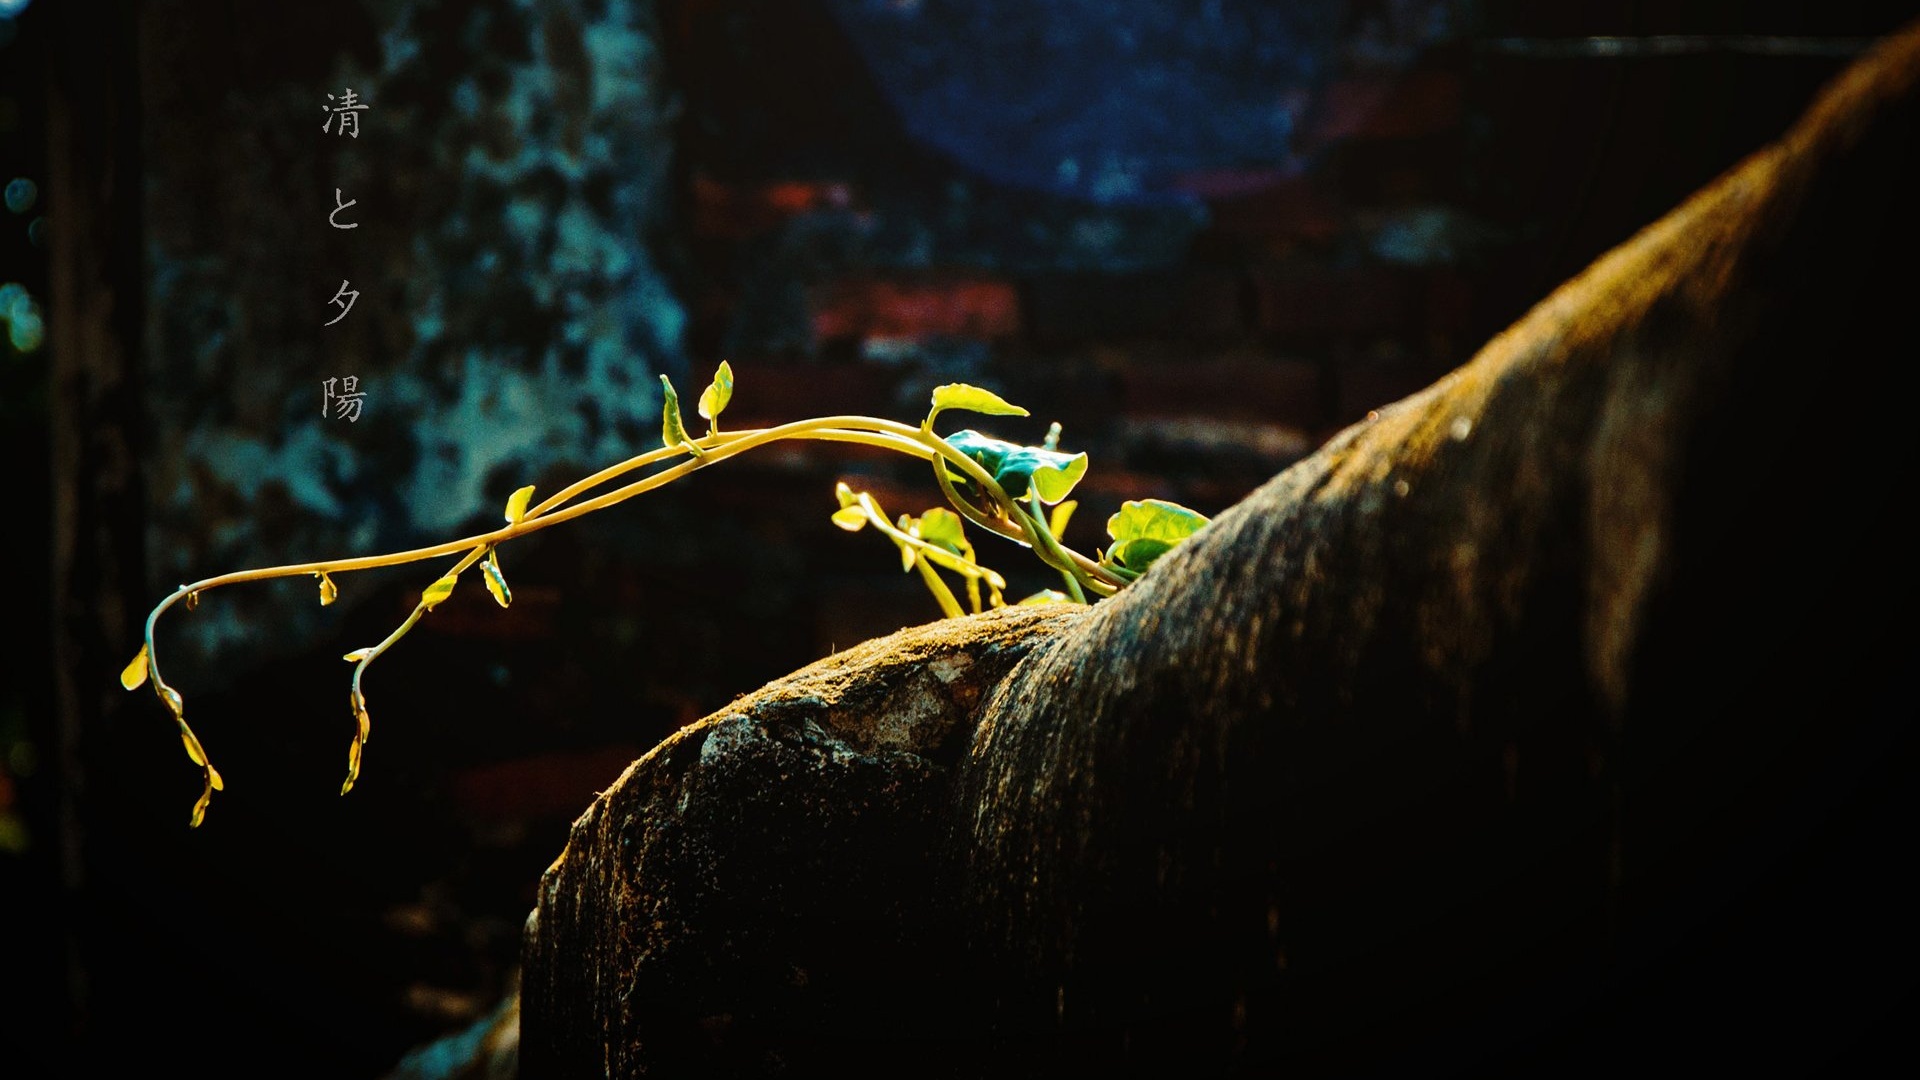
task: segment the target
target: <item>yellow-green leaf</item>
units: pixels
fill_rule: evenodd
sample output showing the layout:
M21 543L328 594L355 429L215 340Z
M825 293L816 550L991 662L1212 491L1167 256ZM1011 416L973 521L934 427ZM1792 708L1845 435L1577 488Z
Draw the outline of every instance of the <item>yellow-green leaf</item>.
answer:
M1067 500L1053 507L1049 520L1049 529L1056 538L1063 536L1069 522L1077 505L1077 500Z
M1019 606L1031 606L1070 603L1070 598L1065 594L1057 590L1047 589L1029 596L1019 601Z
M907 543L896 541L900 553L903 572L913 569L917 556L915 549Z
M845 482L840 482L836 484L835 492L838 503L843 508L854 505L858 500L857 496Z
M134 690L145 684L149 676L148 651L144 643L134 658L123 670L120 676L121 685L128 690Z
M181 730L182 740L189 757L195 764L203 767L207 766L207 758L196 736L183 726Z
M315 574L319 580L319 593L322 606L328 606L336 601L338 594L337 587L326 572L322 571Z
M849 532L857 532L867 524L867 516L864 510L858 505L851 505L843 507L832 515L832 520L835 525Z
M510 524L517 524L522 520L535 488L532 484L518 489L511 494L505 508L505 519Z
M723 360L719 366L712 382L701 395L698 404L699 415L714 422L730 401L734 383L733 376L729 363Z
M1012 404L989 391L966 384L955 383L938 386L932 393L932 407L925 424L930 428L934 419L939 413L948 409L956 409L989 415L1029 416L1028 410Z
M502 609L508 607L511 602L511 593L503 574L499 568L496 560L491 557L481 563L487 589Z
M194 805L190 820L190 828L197 828L203 823L205 814L211 799L214 788L209 784Z
M218 791L224 790L224 782L222 777L218 770L209 764L207 767L207 779L212 789Z
M435 582L425 590L422 596L422 602L425 608L430 611L440 603L449 597L457 582L457 574L448 574Z
M182 698L172 687L162 686L157 689L159 694L177 721L183 718L184 706Z
M374 650L371 646L354 650L344 655L343 659L349 662L357 662L372 654Z
M669 448L677 448L691 443L684 426L676 393L667 375L661 373L659 377L663 388L664 400L662 410L662 430L663 444Z
M962 519L956 514L944 508L936 507L926 511L917 522L917 535L929 543L947 550L957 555L963 554L965 542Z

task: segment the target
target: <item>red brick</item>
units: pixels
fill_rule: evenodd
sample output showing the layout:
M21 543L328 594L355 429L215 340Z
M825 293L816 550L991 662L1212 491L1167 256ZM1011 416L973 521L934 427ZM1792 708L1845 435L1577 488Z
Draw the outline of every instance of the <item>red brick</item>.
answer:
M809 299L816 341L877 337L916 339L938 336L991 339L1013 337L1020 329L1020 302L1012 283L991 279L952 279L912 282L873 280L843 280L815 289Z
M1463 117L1463 90L1461 78L1453 71L1417 70L1390 75L1383 74L1360 76L1339 80L1329 86L1316 104L1308 142L1321 143L1351 139L1402 139L1436 135L1458 128Z
M1297 239L1321 244L1337 236L1347 225L1347 213L1340 200L1325 192L1314 177L1271 170L1266 184L1248 184L1237 189L1222 185L1208 203L1211 216L1209 235L1256 240L1268 245L1278 241Z
M1223 268L1191 267L1177 271L1141 274L1054 274L1026 281L1022 295L1026 327L1037 341L1054 344L1147 337L1164 339L1215 340L1231 338L1247 328L1241 300L1242 278L1237 272Z
M729 185L704 176L696 176L693 181L695 235L732 239L748 237L775 228L791 217L829 207L849 207L853 202L851 187L843 182L782 181L756 185Z
M1404 328L1416 314L1417 301L1409 272L1374 265L1357 270L1328 272L1281 268L1255 268L1252 273L1260 329L1285 337L1354 334L1389 334Z
M734 398L723 416L723 427L740 428L769 426L812 417L851 413L889 417L898 412L893 395L900 376L898 370L863 364L818 364L736 357L730 361L736 378ZM693 410L700 390L682 389L682 407L689 423L704 432L704 424ZM711 368L703 366L696 384L702 390L711 378Z
M1184 364L1138 363L1124 368L1121 373L1123 410L1128 417L1206 417L1282 424L1312 430L1324 423L1319 369L1303 361L1251 356L1230 356Z

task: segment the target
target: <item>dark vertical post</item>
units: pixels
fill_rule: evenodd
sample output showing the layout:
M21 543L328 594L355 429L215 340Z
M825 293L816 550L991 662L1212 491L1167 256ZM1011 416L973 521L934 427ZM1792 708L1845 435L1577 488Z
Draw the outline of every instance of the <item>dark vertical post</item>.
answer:
M98 5L52 5L48 76L51 396L50 411L53 504L52 623L60 805L60 866L71 913L84 912L88 806L83 747L127 697L114 680L137 640L138 601L149 591L144 580L143 489L138 465L141 427L140 342L142 332L139 149L133 7L127 0ZM68 924L68 990L80 1032L88 1034L85 924L73 913Z

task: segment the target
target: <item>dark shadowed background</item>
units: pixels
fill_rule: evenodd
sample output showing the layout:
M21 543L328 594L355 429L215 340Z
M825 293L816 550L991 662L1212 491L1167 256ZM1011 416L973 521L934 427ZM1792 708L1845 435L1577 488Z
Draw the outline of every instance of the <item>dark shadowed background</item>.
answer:
M410 1048L482 1018L507 989L535 883L587 801L660 737L787 670L939 612L885 544L829 525L836 479L873 490L894 513L935 505L922 466L832 448L774 449L503 550L516 602L501 612L472 580L367 675L375 735L354 793L337 797L351 725L343 651L375 642L402 619L437 565L340 576L341 602L321 609L309 580L225 589L161 623L161 658L229 786L198 831L185 827L198 782L158 701L116 686L146 611L177 583L243 567L392 550L488 528L515 487L545 490L658 443L660 373L691 400L722 358L737 372L734 427L849 411L916 420L935 384L975 381L1035 412L995 431L1036 442L1052 419L1094 461L1068 541L1091 552L1121 499L1163 496L1215 513L1370 409L1429 384L1589 261L1782 130L1826 79L1920 4L1852 2L1405 0L1140 0L791 0L342 0L329 4L0 1L0 422L8 479L11 625L0 692L0 1070L6 1078L188 1069L225 1076L380 1077ZM982 546L1021 596L1050 584L1017 550ZM323 394L350 376L365 395L350 421ZM336 108L349 88L364 108L347 136Z

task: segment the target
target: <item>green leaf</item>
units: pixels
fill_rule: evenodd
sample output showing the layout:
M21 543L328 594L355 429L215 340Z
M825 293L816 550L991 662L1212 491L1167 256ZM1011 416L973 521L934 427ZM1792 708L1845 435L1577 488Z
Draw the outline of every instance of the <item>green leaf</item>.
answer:
M839 506L843 508L855 505L859 498L845 482L838 482L836 486L835 493Z
M422 603L426 610L430 611L449 597L457 582L457 574L448 574L435 582L425 590L422 596Z
M1038 447L1022 446L989 437L968 428L945 438L946 442L977 463L1013 498L1021 498L1033 489L1042 502L1055 503L1066 497L1087 471L1088 460L1084 452L1071 455Z
M1124 501L1120 511L1109 519L1107 530L1115 542L1103 557L1103 564L1120 567L1137 574L1207 523L1205 516L1178 504L1162 500Z
M481 562L486 587L501 608L507 608L511 602L511 593L503 574L498 565L497 558L490 549L488 558Z
M121 686L128 690L134 690L145 684L149 676L148 651L144 643L133 660L125 667L120 675Z
M1154 561L1171 549L1173 545L1158 539L1140 538L1115 544L1106 555L1114 565L1137 572L1142 571Z
M1007 453L1017 448L1014 444L995 439L971 429L963 429L945 437L944 441L978 464L991 476L997 472Z
M858 532L867 524L868 519L864 510L857 505L849 505L841 508L832 515L832 520L835 525L849 532Z
M896 544L899 550L903 572L912 570L917 560L918 555L914 547L909 544L895 540Z
M676 393L667 375L661 373L659 377L663 387L664 401L662 410L663 438L664 445L669 448L677 448L691 442L685 430Z
M335 602L338 596L338 589L326 572L322 571L315 574L319 580L320 601L322 606L328 606Z
M729 404L734 385L733 376L729 363L723 360L717 370L712 382L701 395L698 404L698 414L712 423Z
M532 495L535 489L533 485L528 485L513 492L506 505L505 518L509 524L517 524L523 519Z
M1028 410L1011 404L989 391L966 384L955 383L938 386L932 393L932 406L924 425L930 429L934 419L940 412L950 409L955 409L989 415L1029 416Z
M958 515L946 509L937 507L927 510L917 521L917 535L928 543L944 549L956 555L964 555L965 543L963 521Z
M1205 516L1178 504L1163 500L1124 501L1119 512L1110 517L1107 528L1109 536L1117 542L1139 539L1157 539L1173 544L1196 532L1209 521Z

